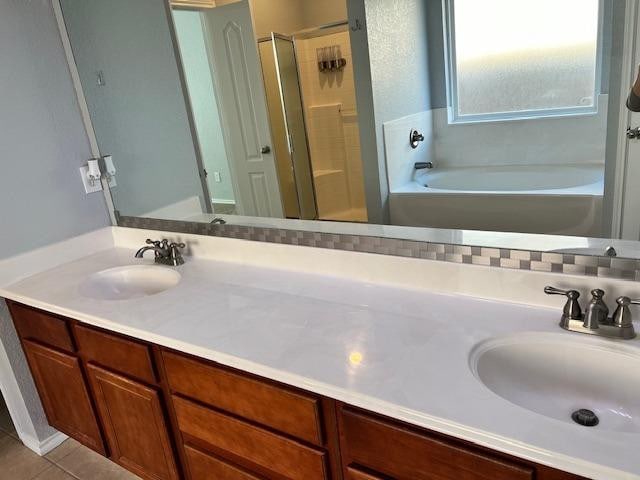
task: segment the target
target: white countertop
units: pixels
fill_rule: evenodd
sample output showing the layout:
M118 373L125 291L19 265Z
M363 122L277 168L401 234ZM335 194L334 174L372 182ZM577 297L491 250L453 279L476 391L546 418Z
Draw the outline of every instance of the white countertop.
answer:
M83 297L78 287L90 274L112 267L136 264L131 248L111 248L58 266L9 285L0 285L0 296L66 316L94 325L196 355L349 403L353 405L579 475L601 480L640 479L640 435L609 431L597 427L589 429L536 414L504 400L482 385L470 371L469 354L477 343L490 338L528 332L570 335L557 327L560 308L537 307L353 280L345 277L322 275L195 257L179 268L183 280L174 288L154 296L124 301L102 301ZM626 341L624 345L640 348L640 340ZM369 254L359 254L364 269ZM423 261L424 269L434 263Z

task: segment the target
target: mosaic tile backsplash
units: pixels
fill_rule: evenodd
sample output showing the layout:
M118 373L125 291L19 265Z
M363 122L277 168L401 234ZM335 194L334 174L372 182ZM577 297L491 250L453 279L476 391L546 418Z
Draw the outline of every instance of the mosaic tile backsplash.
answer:
M514 269L601 277L640 281L640 260L601 256L592 256L536 251L504 249L415 241L378 237L344 234L336 234L235 225L224 225L135 217L119 216L118 225L124 227L166 231L304 246L416 258L456 263L480 265Z

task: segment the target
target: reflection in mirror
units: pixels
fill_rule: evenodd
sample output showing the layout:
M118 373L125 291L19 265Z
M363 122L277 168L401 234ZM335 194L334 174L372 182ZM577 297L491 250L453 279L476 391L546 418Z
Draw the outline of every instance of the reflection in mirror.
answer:
M308 2L273 3L262 0L254 2L252 10L248 1L238 1L208 9L172 10L195 121L214 212L259 217L359 221L366 221L366 215L353 77L345 3L336 2L333 11L316 14ZM316 28L328 18L334 28ZM320 71L320 62L328 65ZM298 11L291 11L292 3Z
M174 54L174 47L162 0L61 0L65 21L100 150L103 155L111 154L117 170L116 184L111 191L116 208L135 216L151 215L165 207L179 209L183 205L202 211L210 211L198 170L197 154L192 138L188 113L181 87L180 68Z
M208 0L166 2L162 0L61 0L66 25L102 155L112 154L118 171L110 192L121 215L210 222L217 217L236 224L318 229L318 223L289 223L292 219L578 236L639 238L640 222L622 212L634 212L634 198L623 189L627 146L622 129L630 118L624 106L628 66L622 62L625 39L625 2L610 0L444 0L349 0L314 2L302 0Z

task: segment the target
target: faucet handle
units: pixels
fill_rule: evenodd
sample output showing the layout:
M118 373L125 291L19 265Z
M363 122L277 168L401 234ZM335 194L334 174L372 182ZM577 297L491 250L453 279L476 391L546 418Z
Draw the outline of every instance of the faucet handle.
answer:
M612 317L613 325L617 327L633 327L632 319L632 315L629 306L632 305L640 305L640 299L631 299L626 296L621 296L616 299L616 302L618 305Z
M605 296L605 291L601 289L593 289L591 292L592 298L592 302L600 308L602 309L605 320L609 314L609 309L603 300L604 294Z
M146 239L145 243L149 245L152 245L157 248L161 248L163 246L164 240L162 241L155 241L151 239Z
M178 266L184 264L184 260L180 251L182 249L186 247L185 243L179 243L173 242L168 245L169 257L171 262L174 266Z
M566 318L574 320L578 320L582 318L582 311L578 301L581 293L576 290L564 290L550 286L546 286L543 291L549 295L562 295L567 297L567 301L564 307L563 313Z

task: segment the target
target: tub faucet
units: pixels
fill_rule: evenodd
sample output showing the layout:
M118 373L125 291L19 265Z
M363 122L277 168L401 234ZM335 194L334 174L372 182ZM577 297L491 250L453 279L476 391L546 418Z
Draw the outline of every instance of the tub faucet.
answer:
M415 162L414 165L414 169L417 170L428 169L432 169L434 168L434 164L430 161L426 162Z
M549 295L562 295L567 297L560 323L561 328L574 332L590 334L605 337L623 339L632 339L636 337L632 320L632 316L629 305L640 305L640 300L633 300L625 296L618 297L616 301L618 306L612 317L608 316L609 310L603 299L605 292L599 289L595 289L591 291L592 298L585 313L583 314L578 301L580 294L577 290L562 290L554 287L546 286L544 292Z
M154 241L148 238L145 243L148 245L141 248L135 253L135 258L143 258L145 253L148 251L154 251L155 257L155 263L165 265L178 266L184 264L184 260L180 251L180 249L185 248L185 243L180 243L170 242L166 238L161 241Z

